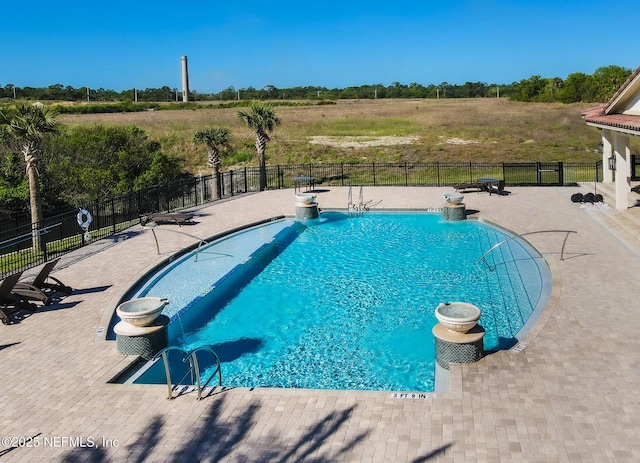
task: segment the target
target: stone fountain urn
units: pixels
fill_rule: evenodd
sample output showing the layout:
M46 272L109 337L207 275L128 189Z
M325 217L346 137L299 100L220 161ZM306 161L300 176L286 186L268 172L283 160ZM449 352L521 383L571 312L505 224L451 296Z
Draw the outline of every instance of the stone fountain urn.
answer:
M295 195L296 197L296 201L301 204L309 205L314 203L317 196L316 194L310 193L299 193Z
M444 198L447 203L447 204L458 205L461 203L465 196L461 193L448 193L443 195Z
M304 221L304 220L315 219L319 217L319 211L318 204L316 200L317 195L313 193L299 193L295 195L296 199L295 207L296 209L296 219Z
M122 303L117 307L116 312L122 321L138 327L144 327L152 325L156 319L161 313L168 300L163 298L153 297L144 297L127 301Z
M447 302L439 305L435 310L435 315L439 322L432 329L435 341L436 351L436 361L438 366L448 370L450 363L473 363L478 361L484 356L484 348L483 339L486 331L478 323L482 312L477 306L462 302Z
M481 316L481 310L476 306L468 303L460 302L449 302L440 304L435 310L435 316L441 324L451 332L458 333L466 333L476 326Z
M167 329L169 322L169 318L161 313L168 300L164 298L152 297L142 297L121 303L116 309L116 313L121 321L116 324L113 329L116 335L117 347L119 352L126 355L137 355L147 360L152 359L154 355L168 346L168 338Z
M446 202L443 208L443 216L444 220L457 221L466 219L466 207L462 200L464 199L464 195L461 193L448 193L443 195Z

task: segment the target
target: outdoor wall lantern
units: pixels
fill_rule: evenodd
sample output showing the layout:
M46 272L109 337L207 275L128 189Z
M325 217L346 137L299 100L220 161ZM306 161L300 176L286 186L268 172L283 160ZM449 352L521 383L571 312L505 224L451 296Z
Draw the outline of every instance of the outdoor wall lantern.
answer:
M608 158L608 166L609 170L614 171L616 170L616 160L615 155L613 155Z

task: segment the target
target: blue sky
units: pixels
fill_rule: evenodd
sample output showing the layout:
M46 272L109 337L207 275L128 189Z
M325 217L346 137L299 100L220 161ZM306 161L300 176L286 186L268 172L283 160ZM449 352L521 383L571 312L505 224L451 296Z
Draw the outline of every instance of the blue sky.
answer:
M43 87L55 84L117 90L153 88L165 86L181 89L181 56L188 56L191 90L215 93L227 88L317 86L332 88L399 82L403 84L462 84L466 82L511 83L536 75L565 78L573 72L593 73L600 66L617 65L632 69L640 66L634 19L640 18L640 0L629 0L614 8L599 0L427 1L330 0L322 2L288 1L191 1L75 1L54 2L37 0L5 7L0 32L0 85Z

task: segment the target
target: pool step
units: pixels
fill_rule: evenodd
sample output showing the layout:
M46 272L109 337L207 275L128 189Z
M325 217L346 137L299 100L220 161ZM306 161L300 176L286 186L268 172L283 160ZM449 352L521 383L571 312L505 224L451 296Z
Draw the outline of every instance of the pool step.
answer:
M640 208L637 204L640 200L640 195L632 191L629 195L629 204L633 206L625 210L621 210L615 209L615 186L612 184L598 184L597 189L598 193L603 195L604 203L588 204L580 204L580 208L590 215L593 219L609 230L622 242L629 248L640 256ZM591 191L593 191L593 184L591 184ZM587 187L588 183L583 186Z
M602 195L604 203L615 209L616 200L615 185L614 183L598 183L596 184L592 183L580 183L579 185L584 189L583 194L589 193L589 192ZM636 189L640 191L640 182L632 182L632 189L628 194L628 207L630 208L640 206L640 193L637 192Z

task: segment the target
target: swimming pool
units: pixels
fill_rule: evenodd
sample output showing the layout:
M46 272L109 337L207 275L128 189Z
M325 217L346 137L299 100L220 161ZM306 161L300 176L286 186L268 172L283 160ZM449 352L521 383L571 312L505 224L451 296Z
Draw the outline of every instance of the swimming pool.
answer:
M431 329L437 322L433 311L440 302L463 301L478 305L483 311L480 323L486 330L485 350L510 348L534 313L547 302L550 281L548 269L537 252L521 241L513 239L487 256L489 266L475 263L493 245L510 237L504 230L475 220L448 222L436 213L369 213L355 218L339 212L325 212L316 220L302 223L291 220L280 220L230 236L201 250L197 255L184 256L137 288L130 297L156 296L170 298L164 313L172 318L169 331L170 345L181 345L186 351L201 345L212 345L222 361L224 386L264 386L367 390L434 391L435 347ZM164 383L164 370L159 366L148 369L136 382Z

